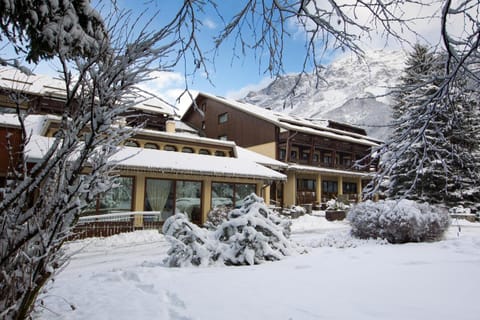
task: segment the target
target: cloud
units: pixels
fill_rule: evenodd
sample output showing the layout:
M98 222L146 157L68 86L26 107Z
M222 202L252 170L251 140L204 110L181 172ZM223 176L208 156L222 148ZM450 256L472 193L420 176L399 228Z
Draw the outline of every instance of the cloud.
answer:
M155 71L150 74L151 80L144 82L148 86L160 90L173 86L177 85L182 85L184 81L184 76L177 72Z
M203 22L203 25L207 27L209 29L213 30L217 28L217 24L212 20L210 18L206 18Z
M253 91L257 91L262 89L266 87L271 83L273 79L269 78L263 78L259 83L253 84L249 84L237 90L232 91L228 91L226 94L226 98L231 99L239 99L245 97L249 92Z
M184 89L185 83L184 76L177 72L153 71L150 75L150 80L144 82L138 85L143 90L151 92L157 96L158 96L170 103L175 104L176 100L180 94Z

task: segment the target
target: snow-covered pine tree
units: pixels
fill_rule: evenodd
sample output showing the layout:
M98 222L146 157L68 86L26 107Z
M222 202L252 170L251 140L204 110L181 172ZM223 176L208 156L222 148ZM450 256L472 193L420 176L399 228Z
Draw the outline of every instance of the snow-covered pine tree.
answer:
M451 149L450 148L451 156L447 161L450 169L445 202L452 206L459 205L470 208L479 213L480 207L480 186L478 182L480 181L480 126L479 93L478 89L469 87L464 79L452 82L453 86L450 95L450 115L447 134Z
M395 96L394 115L394 131L379 154L382 158L379 172L372 183L379 185L387 176L389 180L386 193L389 198L397 199L404 198L454 206L466 200L470 206L478 199L475 185L478 180L478 169L475 164L475 158L471 155L478 146L478 132L472 126L475 121L477 107L476 107L472 92L468 92L461 81L444 81L442 69L445 60L442 55L429 52L427 47L417 44L407 60L407 65L399 87ZM445 90L450 92L447 94L438 94Z

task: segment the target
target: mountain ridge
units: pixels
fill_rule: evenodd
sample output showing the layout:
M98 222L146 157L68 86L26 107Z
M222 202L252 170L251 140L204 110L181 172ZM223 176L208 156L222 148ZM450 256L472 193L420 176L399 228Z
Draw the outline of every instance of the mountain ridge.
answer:
M261 90L249 92L241 101L293 115L309 118L318 118L339 121L363 127L371 137L384 140L391 130L387 125L391 122L391 98L389 94L393 88L397 85L405 64L406 54L401 51L371 51L365 53L365 58L361 60L355 57L348 56L340 57L320 71L321 78L319 82L315 75L304 73L298 81L299 74L290 74L278 78ZM298 85L295 89L295 94L287 97L287 93L291 91L297 81Z

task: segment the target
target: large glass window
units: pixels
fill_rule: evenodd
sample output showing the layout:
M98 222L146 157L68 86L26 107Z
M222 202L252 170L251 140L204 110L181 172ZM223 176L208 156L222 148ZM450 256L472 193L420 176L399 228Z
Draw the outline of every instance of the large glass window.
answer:
M250 194L256 192L256 184L245 184L223 183L212 183L212 208L222 206L239 208L243 203L243 199Z
M176 181L175 204L175 211L187 214L189 216L190 220L201 224L201 201L202 183L197 181Z
M202 183L197 181L169 180L147 178L146 181L144 211L157 211L161 213L162 220L164 220L171 216L174 212L178 212L187 214L190 220L201 224L201 205Z
M253 193L256 193L256 185L254 184L235 184L235 202L234 204L235 208L239 208L243 205L243 201L245 197Z
M164 220L173 214L174 200L174 181L170 180L151 179L147 178L146 181L145 192L145 196L144 211L156 211L161 213L162 220Z
M225 183L212 183L212 208L214 208L224 206L229 207L233 207L234 197L233 199L234 191L234 186L233 184Z
M101 213L108 213L122 211L131 211L133 202L133 191L134 177L129 177L122 176L115 178L115 184L113 188L105 193L99 196L98 203L98 208Z

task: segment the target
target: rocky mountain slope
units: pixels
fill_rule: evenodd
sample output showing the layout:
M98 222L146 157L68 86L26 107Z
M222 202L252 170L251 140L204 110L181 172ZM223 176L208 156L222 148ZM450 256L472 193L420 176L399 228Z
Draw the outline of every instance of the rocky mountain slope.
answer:
M293 115L311 118L330 119L359 125L365 128L369 135L384 140L390 129L386 126L391 120L391 99L388 93L398 83L398 79L403 69L406 56L404 52L398 51L373 51L367 53L364 60L360 60L355 57L347 56L337 59L320 72L323 79L318 82L315 76L309 75L302 76L293 96L287 96L299 77L295 74L287 75L275 80L262 90L255 92L250 92L242 101Z

